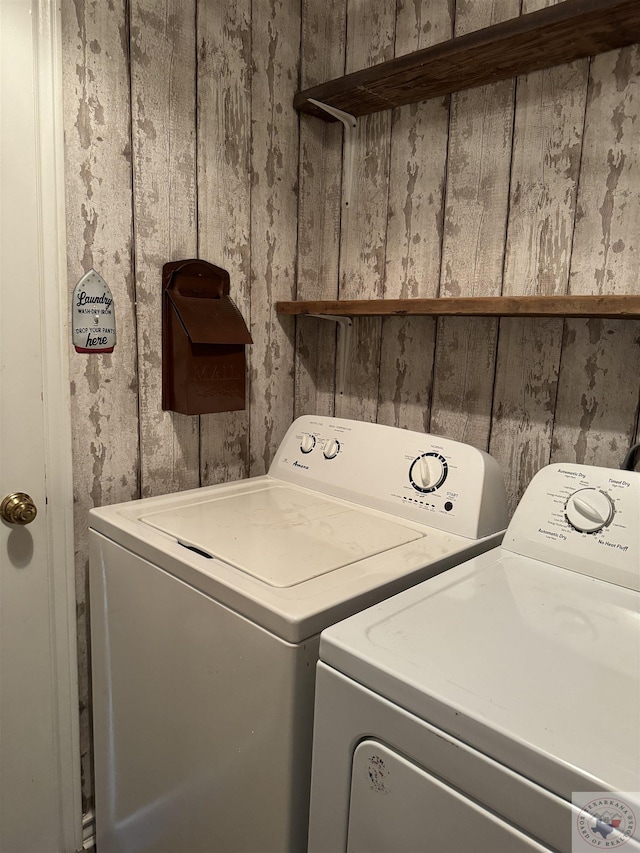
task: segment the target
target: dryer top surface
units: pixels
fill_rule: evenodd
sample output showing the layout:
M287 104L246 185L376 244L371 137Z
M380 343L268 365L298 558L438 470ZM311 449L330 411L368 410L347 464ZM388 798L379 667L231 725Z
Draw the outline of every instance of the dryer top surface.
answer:
M595 787L573 789L637 791L640 778L640 595L634 591L509 552L499 547L324 631L319 655L325 662L389 700L562 795L567 795L565 783L571 774Z

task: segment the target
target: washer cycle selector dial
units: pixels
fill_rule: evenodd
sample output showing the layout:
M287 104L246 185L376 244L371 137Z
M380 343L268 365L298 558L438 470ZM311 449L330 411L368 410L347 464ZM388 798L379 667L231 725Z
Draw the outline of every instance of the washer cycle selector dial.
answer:
M315 446L316 442L315 437L308 433L303 433L300 444L300 450L304 453L308 453L312 451Z
M323 452L325 459L332 459L336 457L340 449L340 443L335 439L331 439L326 441L324 447Z
M614 508L612 500L606 493L594 488L586 488L573 493L569 498L565 506L565 516L570 525L580 532L594 533L600 530L611 522L614 514Z
M426 493L432 492L440 486L445 480L447 475L448 467L446 459L438 453L431 452L423 454L415 459L411 465L409 473L409 479L414 488L421 492Z

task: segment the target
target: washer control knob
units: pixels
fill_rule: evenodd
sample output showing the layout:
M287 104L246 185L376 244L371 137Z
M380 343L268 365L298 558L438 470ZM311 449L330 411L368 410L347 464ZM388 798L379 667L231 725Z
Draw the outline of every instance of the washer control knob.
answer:
M308 453L312 451L316 444L316 440L314 436L310 434L306 433L302 435L300 446L300 450L304 453Z
M326 459L332 459L336 457L340 449L340 443L335 439L331 439L326 441L323 452Z
M443 457L436 453L426 453L414 460L411 466L409 474L410 480L414 487L420 491L425 492L429 492L434 490L444 482L447 474L447 462Z
M570 525L580 532L592 533L598 531L610 523L614 514L614 508L612 500L606 493L594 488L586 488L573 493L569 498L565 506L565 516Z

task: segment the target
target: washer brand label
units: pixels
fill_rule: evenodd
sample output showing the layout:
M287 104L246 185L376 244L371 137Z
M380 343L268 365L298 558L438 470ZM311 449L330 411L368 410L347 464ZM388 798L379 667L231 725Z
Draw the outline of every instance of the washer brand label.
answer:
M640 799L640 793L624 792L613 794L609 792L577 792L572 795L572 802L580 808L572 834L572 853L578 853L587 849L613 850L623 846L631 839L638 840L636 815Z
M309 470L309 466L299 463L297 460L293 462L293 467L295 467L300 468L305 470Z

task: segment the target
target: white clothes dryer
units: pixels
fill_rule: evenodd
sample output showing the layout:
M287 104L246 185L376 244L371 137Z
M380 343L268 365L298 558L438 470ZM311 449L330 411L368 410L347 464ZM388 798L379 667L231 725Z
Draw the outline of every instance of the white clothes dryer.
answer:
M568 853L599 849L639 850L640 778L640 474L572 464L552 465L536 474L518 507L501 546L331 627L322 634L317 679L309 847L309 853L512 853L553 850Z
M439 437L336 418L304 416L291 425L266 476L103 508L91 512L90 563L97 843L100 853L259 853L292 853L306 848L315 672L320 631L334 622L500 543L507 522L503 479L494 459L474 448Z

